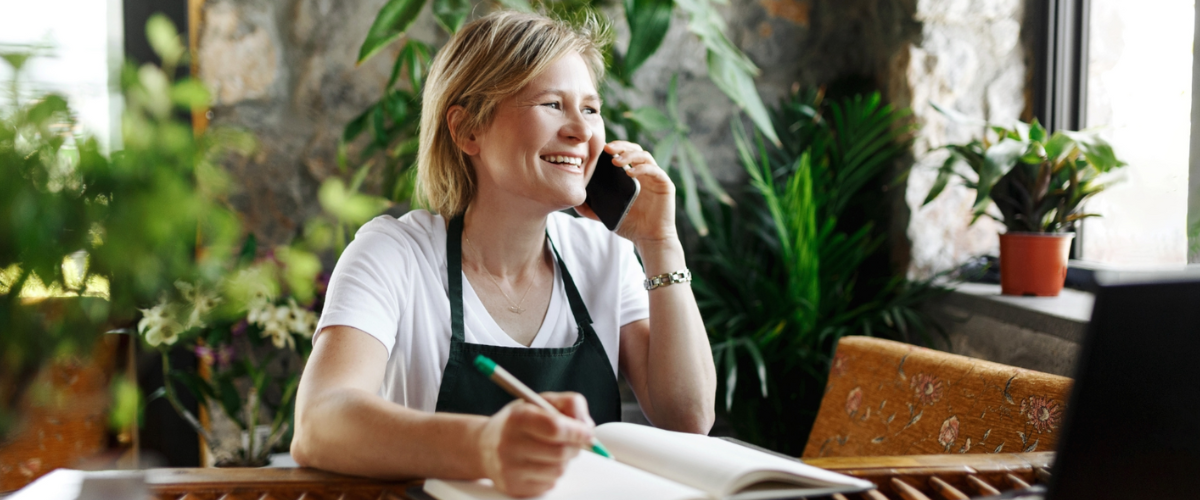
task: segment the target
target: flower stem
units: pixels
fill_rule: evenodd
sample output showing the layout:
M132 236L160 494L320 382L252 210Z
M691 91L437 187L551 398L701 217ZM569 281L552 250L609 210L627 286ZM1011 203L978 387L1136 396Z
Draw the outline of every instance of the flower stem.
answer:
M167 351L163 350L161 353L163 368L164 380L164 394L171 405L182 418L200 435L204 438L207 445L211 448L215 443L210 433L203 427L195 416L180 403L171 382L170 378L171 368Z

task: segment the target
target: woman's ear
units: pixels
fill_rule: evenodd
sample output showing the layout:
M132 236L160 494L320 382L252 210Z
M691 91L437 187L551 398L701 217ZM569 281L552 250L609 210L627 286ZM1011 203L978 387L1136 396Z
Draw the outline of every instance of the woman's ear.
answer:
M469 156L474 156L478 154L480 149L474 132L469 133L464 137L459 135L459 126L466 117L466 111L464 107L460 105L453 105L447 112L447 123L453 140L460 150Z

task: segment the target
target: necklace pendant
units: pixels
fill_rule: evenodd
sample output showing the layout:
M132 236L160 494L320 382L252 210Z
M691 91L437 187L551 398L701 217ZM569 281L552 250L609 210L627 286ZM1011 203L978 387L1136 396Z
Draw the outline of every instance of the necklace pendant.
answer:
M519 314L524 313L525 309L515 306L511 306L507 308L511 313Z

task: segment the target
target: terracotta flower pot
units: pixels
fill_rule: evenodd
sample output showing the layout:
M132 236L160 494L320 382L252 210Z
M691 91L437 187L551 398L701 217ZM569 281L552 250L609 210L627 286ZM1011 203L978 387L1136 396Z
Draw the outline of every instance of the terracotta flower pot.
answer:
M1011 232L1000 235L1000 269L1002 294L1024 296L1057 296L1064 285L1070 246L1074 236L1074 233L1044 233Z

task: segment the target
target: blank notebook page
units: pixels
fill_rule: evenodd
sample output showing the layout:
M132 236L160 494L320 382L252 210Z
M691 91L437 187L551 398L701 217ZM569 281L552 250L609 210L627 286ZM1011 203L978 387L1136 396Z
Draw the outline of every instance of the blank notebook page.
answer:
M591 452L584 451L571 461L553 489L535 499L548 500L605 500L627 498L642 498L668 500L688 500L710 498L704 492L656 476L602 457ZM500 500L512 498L498 492L489 480L467 481L455 481L431 479L425 482L424 490L430 495L441 500L495 499Z

